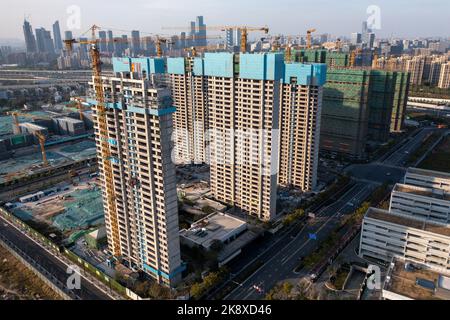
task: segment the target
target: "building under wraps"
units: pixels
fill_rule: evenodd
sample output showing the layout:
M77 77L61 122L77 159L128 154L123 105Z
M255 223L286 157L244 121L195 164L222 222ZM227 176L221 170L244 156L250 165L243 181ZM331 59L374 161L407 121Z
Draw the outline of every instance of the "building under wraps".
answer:
M175 152L177 159L186 162L202 163L209 162L211 166L211 189L216 199L233 205L263 220L270 220L275 217L276 197L277 184L296 187L304 191L309 191L315 189L318 160L322 90L326 77L326 64L285 63L283 53L248 54L218 53L206 53L204 58L167 58L167 71L171 79L172 95L177 111L174 116L175 125L180 134L176 136Z

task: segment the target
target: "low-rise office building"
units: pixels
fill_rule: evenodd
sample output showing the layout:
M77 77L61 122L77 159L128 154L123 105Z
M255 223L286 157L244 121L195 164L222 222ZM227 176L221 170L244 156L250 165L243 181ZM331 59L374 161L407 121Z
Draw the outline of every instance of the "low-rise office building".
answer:
M404 183L406 184L425 187L428 188L445 190L446 192L450 192L450 173L440 172L435 171L416 168L408 168L404 179Z
M248 229L248 224L243 220L231 215L219 212L215 212L198 221L188 229L184 229L180 231L180 237L181 243L191 247L195 247L202 248L206 250L218 250L217 259L219 266L223 266L241 253L243 248L256 238L258 234Z
M391 194L390 208L390 212L411 217L418 219L440 224L444 226L448 226L450 222L450 194L441 189L434 189L402 184L396 184Z
M363 221L359 250L359 256L366 258L373 258L380 261L389 262L396 256L408 259L412 261L425 264L435 270L442 272L450 272L450 228L423 220L419 220L383 210L382 209L370 208L366 214Z

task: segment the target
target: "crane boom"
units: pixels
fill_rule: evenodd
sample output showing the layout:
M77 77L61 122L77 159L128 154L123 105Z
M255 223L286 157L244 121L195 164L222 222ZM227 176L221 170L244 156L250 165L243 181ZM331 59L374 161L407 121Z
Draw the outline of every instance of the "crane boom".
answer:
M200 30L209 30L224 31L232 29L237 29L241 30L240 49L241 52L243 53L247 52L248 34L250 32L257 31L261 31L267 34L269 33L269 29L267 26L263 27L259 27L239 26L202 26L201 25ZM164 27L161 29L166 29L183 30L187 28L185 27Z
M113 170L111 162L111 154L109 144L109 138L107 125L105 101L101 71L101 66L100 53L95 42L91 47L90 51L92 62L92 66L94 85L97 103L96 106L96 112L98 121L101 144L100 150L103 161L103 169L106 193L109 212L109 218L111 225L112 237L111 241L114 256L121 256L118 220L115 199L116 198L115 193L113 177ZM95 41L95 32L93 28L93 38Z
M103 161L103 171L105 184L104 186L109 215L109 221L111 225L111 245L113 255L118 257L121 256L120 242L118 220L117 214L115 189L113 177L112 159L109 144L109 137L107 124L104 92L103 87L101 62L100 53L98 46L99 41L96 37L96 31L100 28L95 25L90 28L92 39L85 41L77 41L73 39L65 41L67 50L71 50L74 43L91 44L90 53L92 63L93 81L96 97L96 104L95 109L98 122L100 141L100 154Z

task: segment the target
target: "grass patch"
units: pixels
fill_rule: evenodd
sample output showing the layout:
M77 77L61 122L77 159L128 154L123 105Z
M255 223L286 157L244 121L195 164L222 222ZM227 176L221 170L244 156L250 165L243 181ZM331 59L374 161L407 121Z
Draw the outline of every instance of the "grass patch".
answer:
M414 163L415 162L426 153L431 146L440 138L441 134L442 133L436 132L432 134L431 134L409 158L407 162L408 164L409 165Z
M450 136L446 136L443 140L430 154L419 166L421 168L430 170L434 170L444 172L450 172Z
M38 300L42 299L49 300L62 300L62 298L49 287L30 270L12 255L4 248L0 246L0 296L5 295L3 299L26 300Z

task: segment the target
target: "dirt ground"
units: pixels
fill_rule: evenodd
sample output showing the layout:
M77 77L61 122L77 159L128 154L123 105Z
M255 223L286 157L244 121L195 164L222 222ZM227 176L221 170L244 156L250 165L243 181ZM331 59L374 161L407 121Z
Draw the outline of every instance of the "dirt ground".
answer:
M0 300L61 300L62 298L57 294L32 272L7 251L4 247L0 246Z

